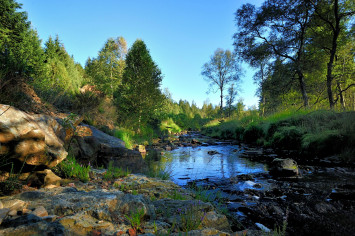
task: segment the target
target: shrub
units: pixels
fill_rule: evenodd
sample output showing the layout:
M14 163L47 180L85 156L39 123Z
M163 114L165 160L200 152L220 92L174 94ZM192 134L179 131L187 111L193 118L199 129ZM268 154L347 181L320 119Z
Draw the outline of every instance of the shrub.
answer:
M295 126L292 126L288 127L280 127L274 134L271 140L270 144L275 148L293 150L291 149L297 150L301 148L302 138L302 136L304 133L303 129L300 128Z
M244 130L243 139L244 141L250 143L254 143L260 138L264 136L264 132L261 126L257 125L250 125Z
M340 152L346 143L346 140L339 130L324 130L324 131L316 133L311 133L304 135L304 136L302 140L302 148L304 149L311 154L316 154L320 156L322 156L331 155L336 153L340 153Z

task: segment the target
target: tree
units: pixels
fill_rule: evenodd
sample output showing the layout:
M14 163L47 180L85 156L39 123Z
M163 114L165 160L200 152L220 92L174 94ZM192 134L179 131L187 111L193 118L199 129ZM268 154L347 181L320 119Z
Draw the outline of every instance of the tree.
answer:
M28 21L26 12L20 12L21 4L19 4L13 0L0 0L0 88L3 87L4 83L17 77L28 77L38 75L43 72L43 51L41 47L41 42L39 39L36 31L30 29L30 22Z
M162 79L161 71L152 59L145 43L141 40L136 40L130 49L126 57L126 67L124 71L122 83L117 92L117 103L120 111L121 121L128 123L131 122L133 127L140 131L143 124L146 124L149 120L153 118L155 112L164 100L164 96L160 90L160 86Z
M226 101L228 102L226 102L228 109L228 117L232 116L231 115L233 104L235 101L235 99L237 94L236 87L235 89L234 84L230 84L232 85L228 88L228 95L226 97Z
M91 77L93 82L104 94L109 95L113 98L113 94L117 89L121 83L124 70L125 66L125 59L127 52L127 43L123 37L118 37L117 39L109 38L102 49L99 52L97 58L91 59L89 58L86 64L86 68L85 68L87 75Z
M252 65L261 60L269 55L273 57L281 57L285 59L285 63L292 62L293 66L291 67L294 72L294 77L299 81L299 88L303 99L303 103L305 107L309 106L308 96L306 90L305 78L304 74L305 56L306 32L308 28L313 9L309 1L299 0L283 1L285 0L270 0L263 3L261 7L257 9L252 4L244 4L236 13L236 20L239 32L234 35L234 43L236 51L243 59Z
M222 114L223 108L223 93L227 86L231 83L236 83L240 81L241 69L235 58L236 55L229 50L217 49L211 57L209 62L203 65L202 73L201 73L205 80L210 83L210 87L217 86L220 93L220 114Z
M339 40L341 36L346 30L345 23L349 20L351 16L355 15L354 7L355 7L354 1L344 0L322 0L314 1L310 0L315 10L315 15L318 19L324 23L321 27L324 28L324 32L330 32L330 35L324 33L319 37L323 38L321 45L322 49L325 49L328 53L329 57L327 65L326 83L327 87L327 92L330 108L333 109L335 104L333 92L332 88L332 84L334 79L334 64L336 60L337 52L339 48ZM342 96L342 90L339 86L339 83L337 83L338 90L340 91L340 96Z

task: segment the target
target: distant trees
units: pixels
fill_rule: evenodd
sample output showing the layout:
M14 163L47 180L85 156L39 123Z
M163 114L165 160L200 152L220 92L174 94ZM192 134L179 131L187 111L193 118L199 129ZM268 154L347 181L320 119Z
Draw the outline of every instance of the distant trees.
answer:
M140 131L143 125L147 123L153 116L157 109L163 101L164 96L161 94L160 86L162 79L161 71L160 70L151 57L145 43L141 40L136 40L128 52L126 58L126 67L123 73L122 83L117 92L117 103L121 118L121 122L129 122L138 131Z
M222 115L223 109L223 100L224 96L223 94L227 86L231 84L231 83L235 83L239 82L241 74L241 69L238 64L235 58L236 55L229 50L217 49L211 57L209 62L204 64L202 70L202 75L207 82L209 82L211 88L217 86L220 93L220 111Z

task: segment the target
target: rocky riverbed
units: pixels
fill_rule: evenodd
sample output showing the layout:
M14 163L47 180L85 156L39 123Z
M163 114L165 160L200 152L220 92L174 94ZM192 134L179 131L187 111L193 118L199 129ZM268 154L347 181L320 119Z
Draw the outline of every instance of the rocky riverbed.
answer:
M233 141L220 141L207 138L198 134L190 133L177 141L165 144L163 146L179 147L179 163L185 155L184 148L193 156L195 152L207 159L209 155L222 159L227 154L222 151L227 149L231 152L238 152L238 156L248 160L257 161L253 167L262 161L269 171L262 172L238 173L234 175L223 177L218 173L214 177L207 177L200 173L202 177L190 175L180 179L176 177L175 182L182 184L185 188L198 187L204 190L204 194L210 196L219 196L215 203L222 204L229 210L226 212L233 232L245 229L270 231L275 230L280 232L284 226L288 235L353 235L355 231L355 173L353 167L340 165L336 157L323 160L301 161L302 157L298 157L299 165L294 161L274 152L270 149L252 148L242 144L237 144ZM280 161L289 166L280 170ZM179 176L184 174L176 171L176 164L173 169ZM194 173L191 168L186 168L187 172ZM230 149L230 144L236 147ZM205 152L201 147L207 147ZM199 161L192 158L194 163ZM185 161L182 165L189 165Z

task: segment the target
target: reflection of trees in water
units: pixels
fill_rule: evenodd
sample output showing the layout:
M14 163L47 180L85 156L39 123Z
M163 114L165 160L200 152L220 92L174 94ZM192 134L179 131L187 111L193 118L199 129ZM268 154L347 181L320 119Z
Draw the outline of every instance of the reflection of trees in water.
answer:
M231 177L241 174L247 174L256 172L265 171L262 164L256 163L244 158L240 158L237 152L231 151L236 148L232 146L211 146L207 147L196 147L198 148L185 147L174 150L170 152L165 152L161 155L158 156L146 157L146 159L152 159L156 168L169 170L176 180L180 178L200 179L211 176L222 178ZM207 152L213 150L217 151L220 154L210 155ZM182 180L178 181L182 183Z

